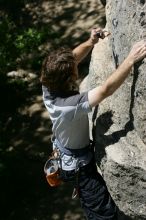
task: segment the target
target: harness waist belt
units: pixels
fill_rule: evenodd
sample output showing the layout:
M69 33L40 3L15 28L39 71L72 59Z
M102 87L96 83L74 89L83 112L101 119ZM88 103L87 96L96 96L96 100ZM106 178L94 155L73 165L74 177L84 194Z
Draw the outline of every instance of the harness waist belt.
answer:
M62 146L58 140L56 139L55 138L55 143L61 152L67 154L65 155L71 156L76 155L74 156L80 157L84 155L90 151L90 144L87 146L81 149L70 149Z

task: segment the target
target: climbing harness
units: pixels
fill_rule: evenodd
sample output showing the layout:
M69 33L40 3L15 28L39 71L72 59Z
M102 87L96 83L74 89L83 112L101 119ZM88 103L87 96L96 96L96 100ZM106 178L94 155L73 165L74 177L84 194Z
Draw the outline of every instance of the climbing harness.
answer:
M68 176L66 176L66 172L69 172L67 171L62 169L62 161L65 165L69 166L69 162L70 163L72 164L73 160L75 165L73 170L73 176L69 179L74 182L74 186L72 194L72 199L73 199L77 198L78 194L79 179L80 173L80 169L86 162L85 160L81 158L82 156L87 154L90 151L92 151L92 147L93 143L91 141L90 144L88 146L82 149L71 149L63 147L58 141L56 138L53 144L53 150L52 154L46 162L44 166L44 172L46 176L47 182L48 182L50 186L54 187L58 186L63 182L67 180L69 181L68 178ZM65 160L63 157L65 155L70 156L70 159L66 161Z
M76 199L78 197L79 193L79 181L80 175L84 172L80 170L84 167L86 163L86 160L82 159L82 156L88 154L88 153L93 151L93 143L91 140L89 145L81 149L71 149L63 147L58 141L57 139L56 141L56 145L58 148L60 152L60 162L61 170L63 173L63 179L66 180L66 178L69 182L68 175L66 173L67 171L64 172L62 168L62 162L65 162L63 158L64 155L67 155L71 157L65 164L69 164L70 160L75 160L75 166L73 170L73 175L71 174L72 177L69 179L74 182L74 186L72 194L72 199ZM93 158L93 155L92 156Z

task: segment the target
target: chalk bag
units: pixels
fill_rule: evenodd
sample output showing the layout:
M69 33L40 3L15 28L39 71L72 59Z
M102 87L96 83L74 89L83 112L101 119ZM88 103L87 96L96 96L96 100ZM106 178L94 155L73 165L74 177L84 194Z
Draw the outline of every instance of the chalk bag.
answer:
M44 172L46 176L47 182L48 182L50 186L55 187L61 184L62 180L61 182L59 168L58 164L58 160L54 158L51 158L47 160L44 166Z

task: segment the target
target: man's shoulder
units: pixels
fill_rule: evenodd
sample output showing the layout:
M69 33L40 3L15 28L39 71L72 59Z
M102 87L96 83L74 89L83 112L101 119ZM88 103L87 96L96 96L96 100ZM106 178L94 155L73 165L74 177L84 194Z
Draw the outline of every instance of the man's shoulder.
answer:
M42 88L44 95L44 101L46 101L50 100L52 103L53 104L57 106L64 106L62 107L69 106L75 106L79 104L79 103L83 103L88 101L88 93L86 92L80 93L77 91L70 91L64 92L58 91L52 92L48 91L48 89L44 86L42 86Z

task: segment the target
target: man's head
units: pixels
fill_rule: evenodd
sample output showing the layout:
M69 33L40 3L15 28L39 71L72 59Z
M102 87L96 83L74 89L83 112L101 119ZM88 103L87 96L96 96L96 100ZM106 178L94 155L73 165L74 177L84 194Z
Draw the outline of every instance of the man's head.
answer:
M44 60L42 67L41 77L40 80L43 85L47 87L49 91L65 91L70 90L73 85L74 85L77 78L78 73L77 70L77 64L76 59L72 52L72 50L64 48L62 48L60 49L55 51L48 55Z

